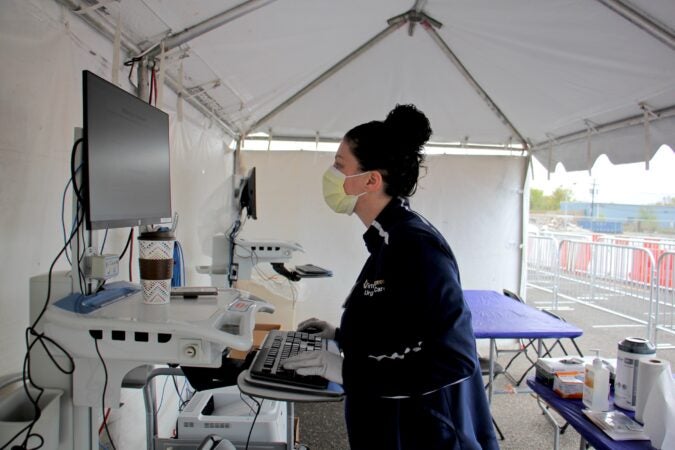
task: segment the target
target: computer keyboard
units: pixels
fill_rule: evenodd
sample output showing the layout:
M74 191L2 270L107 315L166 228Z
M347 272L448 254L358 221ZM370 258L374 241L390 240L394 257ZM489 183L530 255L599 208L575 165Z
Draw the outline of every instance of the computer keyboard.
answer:
M325 378L318 376L307 376L299 375L293 370L287 370L282 367L285 360L301 352L312 351L328 350L328 341L317 336L304 332L271 330L267 336L263 344L253 360L249 372L251 378L275 382L275 383L319 389L326 389L328 382Z

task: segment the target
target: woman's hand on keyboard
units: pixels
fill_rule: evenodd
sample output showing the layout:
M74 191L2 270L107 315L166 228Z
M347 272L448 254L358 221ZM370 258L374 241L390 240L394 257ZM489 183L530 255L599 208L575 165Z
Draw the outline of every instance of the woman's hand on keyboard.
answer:
M294 370L299 375L317 375L339 384L342 384L342 356L328 351L308 351L302 352L295 356L288 358L283 364L283 368L289 370Z
M310 333L318 336L325 339L335 339L336 328L328 322L320 320L316 318L310 318L300 323L297 328L297 331Z

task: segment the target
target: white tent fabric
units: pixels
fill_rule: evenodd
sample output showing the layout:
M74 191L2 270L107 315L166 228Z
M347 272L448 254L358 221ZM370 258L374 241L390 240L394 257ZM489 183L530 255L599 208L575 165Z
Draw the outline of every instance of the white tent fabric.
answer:
M395 103L414 102L431 117L435 141L501 146L510 144L528 144L536 157L551 169L560 161L571 171L589 167L586 131L590 126L597 136L608 135L612 147L597 146L616 162L635 162L650 157L661 144L675 144L675 129L667 118L675 115L675 8L670 0L561 0L549 3L526 0L479 1L439 0L380 0L360 1L296 0L292 2L267 0L193 0L181 2L143 1L110 2L87 16L109 26L121 13L124 35L137 49L151 49L166 37L180 39L183 31L220 14L220 25L168 52L167 73L176 78L178 61L185 66L185 86L237 134L260 131L278 136L339 137L353 124L383 116ZM642 115L641 104L656 112L652 125L663 129L646 150L639 125L608 132L603 125ZM483 88L480 96L448 56L452 52L472 79ZM331 75L298 97L303 88L322 74ZM389 25L387 20L411 11L398 25ZM382 32L382 37L359 53L358 49ZM74 9L80 4L75 0L60 0ZM511 125L493 113L496 106ZM580 140L560 139L571 134L580 135ZM488 95L494 104L489 106L481 95Z
M111 44L73 16L63 13L63 8L54 2L11 0L0 4L0 57L6 62L0 66L0 232L0 250L5 262L0 277L0 346L6 350L0 363L0 375L20 370L25 349L23 332L28 322L29 277L47 272L50 264L63 245L61 214L63 193L69 178L70 154L74 139L74 128L82 126L81 70L87 69L110 79ZM178 231L180 239L186 242L186 255L195 265L208 263L208 256L202 254L192 234L199 218L194 211L204 196L225 180L232 178L232 152L226 153L224 148L230 142L217 127L208 127L209 121L187 105L183 122L177 121L175 112L168 108L172 125L172 207L183 215ZM127 238L128 230L110 230L104 249L119 253ZM64 205L66 227L71 226L71 194L69 190ZM55 265L56 271L70 268L64 256ZM175 105L178 100L166 90L166 104ZM126 267L121 267L121 273L126 278ZM120 80L126 81L126 73L121 73ZM229 223L232 219L232 215L222 220ZM138 273L135 263L133 273Z
M361 236L367 230L355 215L350 217L333 213L323 202L321 187L321 175L333 162L334 155L326 152L302 152L265 151L244 153L244 163L249 167L256 167L258 191L258 220L245 222L241 235L245 239L277 239L301 243L304 253L295 253L290 265L311 263L331 269L335 275L331 278L302 280L295 310L296 321L313 316L337 322L342 312L341 308L368 254ZM411 198L411 206L435 225L448 241L458 261L463 287L467 289L518 289L520 278L520 244L522 240L522 187L526 176L522 159L496 156L478 158L462 156L434 155L426 160L427 172L420 180L417 193ZM259 320L268 321L263 313Z

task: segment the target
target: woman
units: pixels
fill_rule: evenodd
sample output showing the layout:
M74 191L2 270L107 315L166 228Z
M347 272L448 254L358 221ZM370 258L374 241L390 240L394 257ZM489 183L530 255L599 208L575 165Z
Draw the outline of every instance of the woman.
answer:
M415 192L423 156L422 147L432 134L427 117L412 105L396 105L384 122L374 121L357 126L347 133L339 146L334 164L324 175L323 185L325 201L336 212L357 215L367 228L364 239L370 255L346 301L339 330L317 318L304 321L299 328L337 341L345 358L326 352L309 352L288 360L284 367L302 374L318 374L344 385L345 395L345 415L351 449L371 449L373 441L381 449L463 449L498 448L477 359L470 313L464 301L457 264L449 245L430 223L410 209L407 199Z

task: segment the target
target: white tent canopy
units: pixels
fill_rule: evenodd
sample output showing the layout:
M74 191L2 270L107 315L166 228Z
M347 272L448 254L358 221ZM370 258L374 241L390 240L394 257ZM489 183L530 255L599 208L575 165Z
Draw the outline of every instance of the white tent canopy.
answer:
M675 69L672 0L626 1L614 0L498 1L328 0L7 0L0 3L0 117L0 207L5 213L0 221L0 251L10 263L0 274L0 345L5 349L0 375L20 370L24 356L24 333L28 315L28 277L45 273L62 246L71 200L67 190L74 128L82 125L81 69L90 70L132 91L123 62L134 56L149 55L159 63L158 82L159 104L171 117L172 207L182 215L176 235L184 247L188 284L203 285L209 281L194 268L211 262L208 245L214 233L230 228L237 210L232 190L236 160L222 129L234 139L262 131L278 138L339 139L352 125L381 118L397 103L414 103L430 117L436 142L512 150L530 150L551 169L561 160L568 170L588 168L599 154L606 153L614 163L649 159L659 144L674 144ZM447 237L459 261L464 289L521 289L527 203L526 157L514 158L509 151L503 156L432 155L412 204ZM312 315L334 321L366 254L359 236L364 227L352 217L337 216L323 205L319 180L333 157L327 152L241 152L243 163L258 167L259 220L246 223L242 238L275 238L301 242L305 250L292 263L314 263L335 269L334 278L273 286L298 321ZM125 401L127 410L119 414L117 443L132 449L142 446L142 433L130 432L144 421L130 412L142 410ZM112 230L104 250L119 253L124 246L128 230ZM136 257L132 257L129 278L138 273ZM61 257L55 269L68 270L71 266Z
M354 124L383 117L395 103L414 103L429 116L434 130L433 141L493 147L528 148L551 172L559 161L569 170L588 169L602 152L616 163L648 161L661 144L675 142L675 8L671 0L561 0L547 3L528 0L479 1L401 0L342 1L308 0L281 1L267 0L104 1L60 0L112 35L119 16L123 44L134 54L162 58L168 79L192 101L201 104L233 137L261 131L277 137L339 138Z

